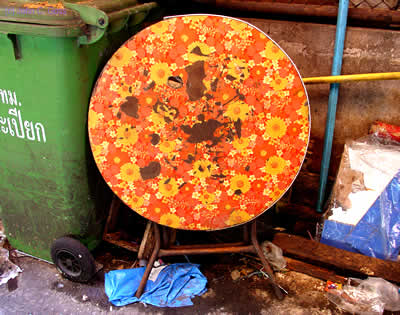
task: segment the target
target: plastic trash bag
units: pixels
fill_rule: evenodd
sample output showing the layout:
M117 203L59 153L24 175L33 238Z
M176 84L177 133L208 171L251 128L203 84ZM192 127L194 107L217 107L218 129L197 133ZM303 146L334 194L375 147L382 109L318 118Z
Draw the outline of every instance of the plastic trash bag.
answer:
M280 271L280 270L285 268L286 266L286 260L284 259L282 249L277 246L271 242L267 241L264 241L261 245L263 253L265 257L275 272L276 271Z
M194 296L201 295L207 291L206 286L207 280L197 267L200 265L185 263L180 263L159 267L162 268L153 282L149 276L144 292L140 298L136 298L135 295L146 267L132 269L118 270L111 271L105 274L105 292L111 303L117 306L123 306L131 303L140 302L161 307L180 307L193 305L191 300ZM157 268L152 268L157 272Z
M400 144L380 139L373 135L356 141L347 142L345 148L327 211L321 238L321 243L377 258L396 261L400 250Z
M8 250L4 248L0 248L0 286L6 283L11 279L13 279L17 277L20 272L21 274L22 270L18 266L12 263L9 259L9 252Z
M372 290L374 290L380 293L381 299L384 303L384 309L390 311L400 311L400 297L399 288L395 285L381 278L374 277L370 277L367 279L362 281L360 285L362 288L366 288Z
M384 310L393 311L400 311L400 296L398 287L381 278L369 277L368 279L364 280L350 278L348 284L344 285L342 289L336 289L328 290L327 296L329 300L335 304L340 308L346 311L357 314L368 315L372 315L383 314Z

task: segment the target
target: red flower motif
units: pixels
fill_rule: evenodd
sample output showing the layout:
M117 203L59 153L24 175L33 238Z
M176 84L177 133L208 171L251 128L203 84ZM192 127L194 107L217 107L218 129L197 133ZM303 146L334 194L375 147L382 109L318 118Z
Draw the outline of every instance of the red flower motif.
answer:
M292 137L298 137L301 131L301 125L297 123L291 123L287 128L287 134Z
M168 19L141 31L125 44L123 49L110 66L106 66L96 86L90 105L89 138L103 176L116 194L128 204L140 206L137 211L148 219L189 229L218 229L244 222L260 214L278 199L288 187L295 176L304 156L308 126L304 126L306 95L299 76L291 62L274 46L271 55L260 57L270 40L256 29L239 21L216 16L187 16ZM169 75L179 76L183 86L166 84ZM131 138L120 136L126 133L119 127L135 129ZM279 167L273 173L272 156ZM293 84L287 80L292 73L294 77ZM282 133L273 129L275 125L282 128ZM236 188L245 183L247 188L242 190ZM263 138L267 128L269 136ZM238 178L246 179L242 184ZM234 101L236 107L229 106Z

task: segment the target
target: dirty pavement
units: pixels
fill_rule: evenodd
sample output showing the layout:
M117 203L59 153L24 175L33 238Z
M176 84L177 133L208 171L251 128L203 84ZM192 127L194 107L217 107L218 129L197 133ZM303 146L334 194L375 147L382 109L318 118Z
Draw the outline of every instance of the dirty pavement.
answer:
M116 307L109 303L104 291L104 272L100 271L90 283L86 284L75 283L63 278L57 271L54 265L26 256L19 257L16 262L23 271L18 277L17 283L13 286L1 285L0 290L0 314L105 314L109 313L128 314L271 314L346 314L329 302L324 291L325 282L300 273L285 271L276 274L277 282L289 292L283 301L277 300L266 280L257 275L251 275L259 267L255 261L241 255L219 255L221 256L190 257L192 262L201 264L201 270L208 280L207 292L201 296L193 299L194 306L179 308L159 308L148 305L138 304L133 304L122 307ZM109 268L127 268L135 262L134 254L129 259L129 253L119 250L107 249L108 253L100 253L98 260L109 260L110 264L105 266L105 271ZM176 261L184 261L183 257L175 257Z

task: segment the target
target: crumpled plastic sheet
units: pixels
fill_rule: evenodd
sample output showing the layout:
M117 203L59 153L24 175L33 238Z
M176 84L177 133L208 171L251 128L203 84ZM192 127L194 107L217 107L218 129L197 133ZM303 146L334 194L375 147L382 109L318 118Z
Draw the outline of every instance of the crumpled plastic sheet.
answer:
M198 269L199 265L187 263L178 263L165 266L158 274L157 278L153 281L148 279L144 292L140 298L136 298L135 295L145 270L145 267L140 268L109 271L105 276L105 292L111 303L117 306L123 306L131 303L140 302L160 307L180 307L193 305L191 298L201 295L207 291L206 287L207 281L206 277Z
M22 273L22 270L16 265L12 263L9 259L9 252L8 250L4 248L0 248L0 285L2 285L6 283L11 279L16 278L21 271Z
M400 299L399 288L391 283L381 278L374 277L370 277L364 280L351 278L350 277L347 284L343 286L343 289L332 289L328 290L327 295L328 299L342 309L353 314L370 315L378 315L383 314L384 310L391 311L400 311Z
M285 259L283 256L283 250L271 242L267 241L264 241L261 245L262 250L265 257L273 269L275 271L279 271L285 268L287 264Z
M321 238L321 242L339 248L377 258L396 261L400 250L400 145L382 143L373 135L366 138L346 144L339 171L333 190L327 213L327 220L325 220Z

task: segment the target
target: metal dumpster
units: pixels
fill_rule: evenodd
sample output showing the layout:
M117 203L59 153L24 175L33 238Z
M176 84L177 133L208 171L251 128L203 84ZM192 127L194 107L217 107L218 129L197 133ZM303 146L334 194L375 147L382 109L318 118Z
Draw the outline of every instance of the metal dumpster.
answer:
M51 260L50 248L55 239L72 234L90 249L94 248L101 238L104 214L102 198L105 194L97 192L102 183L97 176L97 170L93 165L87 137L87 109L92 86L104 63L117 48L138 29L151 10L156 7L155 3L137 4L137 1L78 1L52 3L46 2L6 1L0 0L0 166L0 218L3 222L8 239L13 247L45 260ZM83 281L86 276L75 271L71 276ZM58 245L68 247L72 241L68 240L66 245Z

